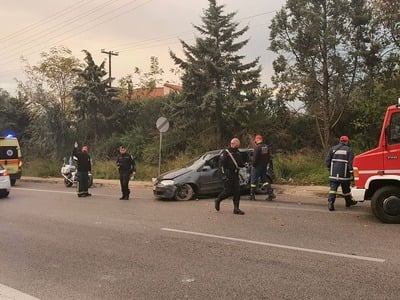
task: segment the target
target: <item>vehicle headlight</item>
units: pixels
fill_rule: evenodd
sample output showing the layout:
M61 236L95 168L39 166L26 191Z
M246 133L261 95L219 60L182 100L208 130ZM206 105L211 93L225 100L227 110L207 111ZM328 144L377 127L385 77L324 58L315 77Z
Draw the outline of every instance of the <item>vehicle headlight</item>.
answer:
M170 185L174 185L176 183L172 180L163 180L158 184L166 186Z

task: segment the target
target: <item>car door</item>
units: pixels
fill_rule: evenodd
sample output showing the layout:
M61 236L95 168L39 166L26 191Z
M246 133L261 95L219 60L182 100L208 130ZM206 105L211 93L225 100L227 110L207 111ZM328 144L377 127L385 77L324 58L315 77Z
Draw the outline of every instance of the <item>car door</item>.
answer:
M223 185L220 174L219 167L219 155L217 155L204 162L206 163L198 170L199 174L199 194L208 194L217 193L222 190Z

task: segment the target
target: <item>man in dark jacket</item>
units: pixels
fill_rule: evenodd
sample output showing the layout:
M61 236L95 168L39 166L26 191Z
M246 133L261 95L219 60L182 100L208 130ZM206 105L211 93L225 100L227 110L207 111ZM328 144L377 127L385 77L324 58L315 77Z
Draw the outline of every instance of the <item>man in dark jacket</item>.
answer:
M91 159L88 153L88 146L83 146L80 152L78 148L78 144L79 143L75 142L74 147L72 154L77 160L77 184L78 197L86 197L92 195L88 191L88 187L89 177L88 172L91 172Z
M241 210L239 209L240 195L239 168L244 166L243 160L238 148L239 148L240 144L240 140L236 138L233 138L230 143L230 147L222 152L220 158L220 167L222 178L224 182L224 188L215 201L215 208L218 212L220 209L220 205L221 201L225 199L231 195L233 195L233 203L234 207L233 212L235 214L242 215L246 214Z
M120 152L116 160L116 164L118 168L120 177L120 183L122 195L119 199L122 200L129 200L130 191L129 187L129 183L130 177L135 175L136 171L135 162L132 156L128 153L127 152L125 146L120 146L119 150Z
M326 167L328 168L329 172L330 190L328 196L328 207L329 211L334 211L335 209L334 205L338 188L340 185L345 199L346 205L347 208L358 203L352 199L350 187L351 180L353 179L353 164L354 154L352 150L349 145L349 138L346 136L341 136L338 145L333 146L329 151L326 160Z
M268 195L266 200L272 201L276 197L270 184L267 179L267 167L270 162L271 157L270 156L270 151L268 145L263 142L263 137L260 135L256 135L254 141L255 144L253 154L252 162L251 177L250 200L255 200L255 191L259 180L262 185L262 188L266 190Z

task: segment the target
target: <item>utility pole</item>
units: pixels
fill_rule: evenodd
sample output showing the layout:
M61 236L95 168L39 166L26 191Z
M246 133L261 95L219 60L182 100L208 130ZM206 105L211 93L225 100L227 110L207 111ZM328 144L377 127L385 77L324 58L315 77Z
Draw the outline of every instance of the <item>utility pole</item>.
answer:
M101 53L108 54L109 58L109 87L111 87L111 79L112 81L111 72L111 57L112 55L117 56L120 54L117 52L109 51L105 51L105 49L101 49Z

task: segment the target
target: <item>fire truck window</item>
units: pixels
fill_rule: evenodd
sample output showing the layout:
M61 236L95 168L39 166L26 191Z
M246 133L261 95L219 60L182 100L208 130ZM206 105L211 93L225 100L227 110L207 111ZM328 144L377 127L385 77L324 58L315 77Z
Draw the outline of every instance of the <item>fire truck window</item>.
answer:
M390 125L390 135L388 140L389 144L393 144L400 143L400 113L397 113L392 116L392 117Z

